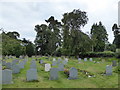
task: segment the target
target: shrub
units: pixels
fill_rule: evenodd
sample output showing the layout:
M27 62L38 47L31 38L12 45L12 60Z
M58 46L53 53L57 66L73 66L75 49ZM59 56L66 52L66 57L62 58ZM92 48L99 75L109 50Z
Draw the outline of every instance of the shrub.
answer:
M115 53L110 51L105 51L103 52L91 52L83 53L79 54L79 57L114 57L115 55Z

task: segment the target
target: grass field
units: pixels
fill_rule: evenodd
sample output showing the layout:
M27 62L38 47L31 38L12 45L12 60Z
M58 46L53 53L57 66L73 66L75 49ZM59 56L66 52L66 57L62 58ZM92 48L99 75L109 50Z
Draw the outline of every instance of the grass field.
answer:
M39 64L39 61L36 61L37 63L38 78L38 82L27 82L26 79L26 72L30 67L30 63L32 59L36 59L34 58L28 58L28 62L26 64L24 69L21 69L20 73L18 74L13 74L13 84L6 85L2 85L3 88L118 88L118 73L116 73L114 72L116 67L113 67L113 74L110 76L101 75L101 73L104 73L106 68L106 65L110 65L113 63L110 61L114 60L118 60L115 58L93 58L93 61L98 61L101 63L96 63L88 61L86 62L78 63L78 60L73 58L69 58L69 61L67 65L65 65L66 70L67 69L71 69L69 68L74 67L78 69L78 75L79 79L73 80L69 80L68 81L66 73L65 75L64 72L60 71L59 74L59 79L57 80L51 81L53 80L49 80L49 72L45 72L44 69L44 64ZM43 59L45 63L52 63L53 56L52 58L47 59L44 57L42 57L38 59ZM84 73L79 71L81 70L84 70L91 74L95 76L96 77L86 77L88 76ZM12 60L13 59L9 59L8 62L11 62Z

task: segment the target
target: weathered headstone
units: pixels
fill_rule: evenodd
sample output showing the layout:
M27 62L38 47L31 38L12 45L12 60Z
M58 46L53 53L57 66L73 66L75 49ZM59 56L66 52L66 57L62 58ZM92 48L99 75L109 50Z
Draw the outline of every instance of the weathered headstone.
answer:
M112 75L112 66L111 65L107 65L106 68L106 75Z
M8 69L12 69L12 65L9 61L7 64L6 62L6 68Z
M27 79L27 81L31 81L38 80L37 74L37 70L35 69L32 69L28 70L26 75Z
M84 58L84 61L87 61L87 58Z
M49 80L57 80L58 78L58 68L51 68L50 71L50 76Z
M93 61L92 57L91 59L90 57L90 61Z
M73 68L70 68L69 74L69 78L67 79L78 79L78 70L76 68L72 67Z
M12 70L6 69L4 70L2 70L2 84L12 84Z
M59 65L58 63L58 70L60 71L64 71L64 66L61 62Z
M117 66L117 64L116 60L113 60L112 62L112 66Z
M20 72L20 68L19 65L16 64L12 66L12 73L16 74Z
M51 64L45 64L45 71L50 71L51 67Z

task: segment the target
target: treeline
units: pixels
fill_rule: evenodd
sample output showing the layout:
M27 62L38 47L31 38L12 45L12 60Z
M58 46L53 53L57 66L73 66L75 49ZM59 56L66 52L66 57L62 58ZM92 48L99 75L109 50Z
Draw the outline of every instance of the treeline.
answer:
M22 55L26 55L30 56L35 55L52 55L59 56L63 55L70 56L78 56L82 54L84 54L88 52L97 52L110 51L115 52L116 50L116 48L120 48L120 46L119 41L120 43L119 36L120 38L118 27L115 23L112 28L112 29L114 32L115 38L112 44L108 42L108 35L105 27L102 23L101 21L98 23L94 23L91 27L90 33L84 33L82 29L87 23L88 21L88 17L86 12L78 9L75 9L71 12L64 13L62 18L61 21L59 21L53 16L52 16L46 20L45 19L46 24L35 25L35 29L34 29L37 33L34 43L36 44L34 44L30 41L25 39L21 40L17 38L20 36L19 33L15 32L10 32L6 33L4 32L2 33L3 41L2 39L3 47L3 55L15 55L17 56Z
M14 31L15 32L7 32L7 33L3 31L1 34L2 36L2 54L3 56L8 55L12 55L18 57L21 55L26 55L31 56L35 54L34 44L28 40L25 39L25 38L22 40L18 39L19 36L20 38L20 34L19 33Z

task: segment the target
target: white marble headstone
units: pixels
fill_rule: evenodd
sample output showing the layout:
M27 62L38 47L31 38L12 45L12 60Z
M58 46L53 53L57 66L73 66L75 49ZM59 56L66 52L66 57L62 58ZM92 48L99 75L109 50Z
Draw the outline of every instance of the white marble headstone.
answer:
M47 63L49 64L45 64L45 71L50 71L51 67L51 64Z

